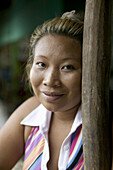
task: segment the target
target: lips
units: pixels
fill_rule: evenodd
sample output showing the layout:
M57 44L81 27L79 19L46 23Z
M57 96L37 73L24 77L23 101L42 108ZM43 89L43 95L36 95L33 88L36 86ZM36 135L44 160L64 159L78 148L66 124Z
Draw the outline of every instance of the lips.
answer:
M44 99L48 102L53 102L60 99L64 94L62 93L53 92L49 92L45 91L46 92L42 92Z

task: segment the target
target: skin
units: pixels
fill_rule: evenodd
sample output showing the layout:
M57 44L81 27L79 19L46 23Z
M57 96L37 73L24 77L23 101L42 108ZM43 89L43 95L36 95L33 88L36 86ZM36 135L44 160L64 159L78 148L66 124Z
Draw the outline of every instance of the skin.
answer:
M15 110L2 128L1 130L0 128L0 169L3 170L11 170L11 169L22 156L24 152L24 146L29 134L31 130L31 128L26 126L27 127L25 127L19 124L24 118L25 117L40 104L37 98L35 97L36 96L32 97L27 100L20 106Z
M40 101L47 109L52 111L55 112L66 114L71 112L71 109L73 113L80 104L81 96L81 47L79 42L65 36L51 35L47 35L40 39L37 44L35 50L34 60L32 68L30 74L30 78L32 86L36 96L38 96L38 97ZM52 43L47 43L50 42Z
M30 76L32 85L35 92L36 96L32 97L26 101L18 108L14 112L0 131L0 169L5 170L10 170L20 158L24 152L24 147L32 127L22 126L20 124L21 120L22 120L33 110L40 104L39 99L41 100L46 107L54 112L52 116L51 121L49 133L49 138L50 154L51 158L48 164L48 169L57 170L58 159L60 148L63 141L69 132L73 122L74 117L78 108L80 104L80 99L81 69L81 48L77 42L71 40L67 37L53 36L48 36L50 37L45 37L39 41L36 47L35 52L35 56ZM40 92L42 89L46 90L51 89L56 91L60 89L61 87L61 91L65 92L66 99L64 100L62 96L58 101L49 102L44 98ZM78 53L78 57L75 64L77 68L76 71L65 71L61 69L63 64L66 63L60 61L62 57L70 56L70 52L74 52L75 50L74 56ZM49 58L47 59L42 59L50 66L45 69L46 70L37 68L36 63L38 53L46 51L40 54ZM78 95L73 98L72 92ZM45 42L48 40L51 41L51 44ZM56 56L58 60L54 60L54 55ZM49 74L46 74L48 70L50 68ZM61 62L61 66L56 62ZM70 81L66 81L69 77ZM63 105L60 105L61 100ZM76 86L73 85L75 81ZM67 105L65 108L65 101ZM55 44L54 48L51 47ZM57 63L59 66L61 67L57 67ZM58 71L59 73L60 76L58 76ZM42 51L41 49L46 49ZM66 50L66 53L63 52ZM43 66L39 64L41 67ZM78 51L80 52L79 55ZM54 72L51 71L54 70ZM75 106L74 103L72 103L75 102ZM54 141L53 139L54 136Z
M51 120L50 127L48 135L49 139L50 155L50 160L47 165L49 170L58 170L58 159L61 146L62 142L68 134L70 130L75 116L81 101L81 47L78 41L72 39L68 37L55 35L48 35L41 38L36 45L33 64L31 70L30 75L30 79L34 92L36 96L29 99L14 112L4 126L0 131L0 154L0 169L7 170L11 169L24 153L24 147L28 137L31 130L31 127L24 126L20 125L21 120L25 117L41 103L48 109L53 112Z
M73 121L76 114L81 101L81 46L79 42L70 38L65 36L51 35L46 35L38 41L35 49L34 60L32 68L30 74L30 78L33 89L35 94L43 105L49 110L53 111L48 137L49 137L50 159L47 166L49 170L58 170L58 162L59 154L62 143L68 134L72 126Z

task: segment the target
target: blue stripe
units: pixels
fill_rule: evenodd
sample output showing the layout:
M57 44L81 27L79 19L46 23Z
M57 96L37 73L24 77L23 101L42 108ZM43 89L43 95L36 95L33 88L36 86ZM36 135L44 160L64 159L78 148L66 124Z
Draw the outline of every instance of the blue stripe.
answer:
M76 152L73 157L71 161L68 163L67 168L70 166L75 159L75 158L77 155L82 145L82 137L81 140Z
M40 170L38 169L37 168L41 162L42 156L42 154L38 157L37 158L33 163L29 169L30 170L36 170L34 169Z

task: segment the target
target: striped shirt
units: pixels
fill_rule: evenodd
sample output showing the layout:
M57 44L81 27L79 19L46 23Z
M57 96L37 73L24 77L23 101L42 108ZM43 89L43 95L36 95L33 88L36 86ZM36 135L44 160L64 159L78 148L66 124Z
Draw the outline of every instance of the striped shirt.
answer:
M24 165L23 169L25 170L29 169L30 170L36 170L34 169L41 170L47 170L47 163L49 160L49 152L48 137L48 133L51 116L52 113L45 108L43 108L45 107L41 105L38 107L25 118L21 123L21 124L25 125L32 126L32 129L27 141L25 148L25 152ZM82 170L84 169L83 164L83 157L82 138L82 125L81 114L81 110L79 109L77 113L73 124L70 132L63 142L61 148L58 163L58 169L61 170Z

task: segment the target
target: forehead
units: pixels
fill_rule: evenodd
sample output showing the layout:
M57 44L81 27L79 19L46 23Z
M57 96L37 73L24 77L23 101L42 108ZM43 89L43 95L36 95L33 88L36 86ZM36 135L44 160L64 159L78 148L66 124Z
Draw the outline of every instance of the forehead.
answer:
M80 42L78 40L70 38L71 37L60 35L56 35L56 34L54 35L46 35L41 38L37 43L35 47L35 56L40 55L46 55L44 54L48 55L50 53L58 55L73 55L77 56L79 55L80 57L82 49L81 48Z

